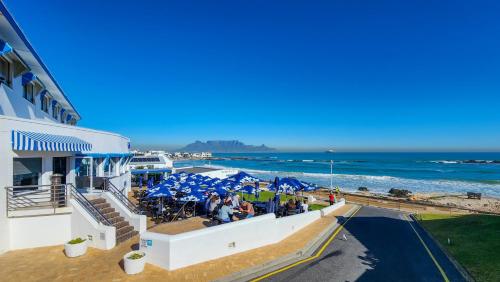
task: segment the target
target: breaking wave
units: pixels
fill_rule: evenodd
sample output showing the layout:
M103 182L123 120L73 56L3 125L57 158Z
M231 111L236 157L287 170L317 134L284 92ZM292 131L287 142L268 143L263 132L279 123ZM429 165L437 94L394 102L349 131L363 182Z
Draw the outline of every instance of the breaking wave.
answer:
M333 187L338 186L345 190L356 191L359 186L367 187L371 192L382 193L387 193L390 188L402 188L407 189L415 193L433 193L437 192L446 193L456 193L477 192L496 197L500 197L500 181L471 181L443 180L413 179L389 176L356 175L348 174L333 174ZM211 166L213 167L239 169L237 170L243 170L264 180L271 180L275 177L295 177L299 179L317 184L324 187L330 187L330 174L320 173L310 173L300 172L261 170L223 166Z

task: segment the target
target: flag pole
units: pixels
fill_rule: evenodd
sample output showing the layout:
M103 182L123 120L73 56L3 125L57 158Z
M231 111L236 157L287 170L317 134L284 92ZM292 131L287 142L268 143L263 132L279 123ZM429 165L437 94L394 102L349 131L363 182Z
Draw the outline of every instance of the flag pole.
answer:
M333 160L331 160L330 165L330 191L333 191Z

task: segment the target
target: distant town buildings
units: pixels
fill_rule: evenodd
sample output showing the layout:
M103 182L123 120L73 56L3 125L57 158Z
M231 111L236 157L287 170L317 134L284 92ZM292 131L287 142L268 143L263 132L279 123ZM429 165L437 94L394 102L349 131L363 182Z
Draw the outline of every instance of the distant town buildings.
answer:
M207 159L212 157L212 153L210 152L199 152L195 153L185 152L168 152L160 150L152 150L143 152L135 150L131 152L136 156L153 156L162 155L172 160L180 160L203 159Z

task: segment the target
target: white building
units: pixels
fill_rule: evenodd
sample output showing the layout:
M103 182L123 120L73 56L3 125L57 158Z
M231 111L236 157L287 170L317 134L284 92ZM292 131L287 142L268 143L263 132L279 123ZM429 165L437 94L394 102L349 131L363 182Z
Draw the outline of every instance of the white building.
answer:
M133 156L129 163L129 167L131 170L140 169L171 169L173 166L173 161L164 154L149 154L141 156Z
M76 126L81 117L26 38L4 4L0 1L0 185L0 254L9 250L62 244L74 237L88 238L91 246L108 249L136 231L141 231L144 218L134 214L134 208L122 195L130 189L130 174L127 165L131 157L129 139L120 135ZM134 227L121 228L126 224L116 225L112 215L101 207L111 207Z

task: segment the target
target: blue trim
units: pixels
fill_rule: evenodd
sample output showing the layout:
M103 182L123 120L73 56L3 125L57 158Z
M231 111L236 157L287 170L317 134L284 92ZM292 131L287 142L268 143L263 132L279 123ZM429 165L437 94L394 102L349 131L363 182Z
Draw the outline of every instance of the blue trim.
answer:
M86 157L101 158L120 157L129 157L134 155L130 153L90 153L88 154L78 154L75 156L80 157Z
M37 79L36 75L31 72L27 72L22 75L22 85L24 86L29 83Z
M53 76L41 59L28 40L10 13L7 8L1 0L0 3L0 11L10 24L24 43L28 48L32 54L37 60L47 74L51 79L62 95L71 106L77 115L81 118L81 116L71 102Z
M6 42L2 40L0 40L0 56L2 56L9 53L13 51L13 48Z
M90 151L92 148L91 144L80 139L72 136L56 135L24 131L20 131L12 130L11 136L12 146L12 150L25 151L51 151L74 152Z
M131 174L137 174L154 173L170 173L173 171L170 169L134 169L136 170L131 170Z

